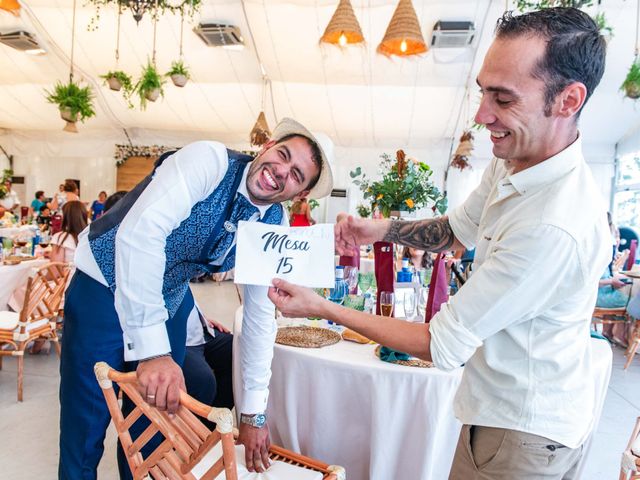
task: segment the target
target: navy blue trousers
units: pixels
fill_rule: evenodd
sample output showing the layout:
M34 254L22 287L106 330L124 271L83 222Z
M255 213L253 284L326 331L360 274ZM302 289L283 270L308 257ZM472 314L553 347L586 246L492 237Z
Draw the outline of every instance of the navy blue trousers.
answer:
M138 362L124 362L123 334L114 305L114 297L109 289L78 270L75 274L67 290L65 302L65 317L60 372L61 376L60 395L60 454L58 475L60 480L77 480L96 479L96 470L104 450L103 444L110 417L104 397L93 372L94 363L104 361L118 371L134 371ZM193 298L189 290L176 314L165 322L174 361L182 366L185 354L186 334L186 321L194 305ZM140 419L131 430L134 439L148 426L146 419ZM119 458L121 477L131 477L125 462ZM158 436L146 445L152 450L162 438ZM130 402L124 402L123 411L130 409Z

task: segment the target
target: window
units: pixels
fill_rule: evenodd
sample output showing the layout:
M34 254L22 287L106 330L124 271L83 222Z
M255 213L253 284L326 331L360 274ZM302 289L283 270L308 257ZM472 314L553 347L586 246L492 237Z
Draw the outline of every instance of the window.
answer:
M620 158L617 162L616 169L616 175L614 191L614 218L618 226L631 226L640 232L640 152Z

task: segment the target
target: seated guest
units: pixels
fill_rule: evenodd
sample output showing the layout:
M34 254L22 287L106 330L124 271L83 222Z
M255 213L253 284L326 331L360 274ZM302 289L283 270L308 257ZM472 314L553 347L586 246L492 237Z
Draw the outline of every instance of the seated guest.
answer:
M34 217L38 216L40 212L41 207L46 204L45 198L44 191L36 191L34 200L32 200L30 207L29 216Z
M84 230L87 225L87 212L82 203L78 201L69 201L63 206L62 231L56 233L51 238L52 251L50 257L51 261L69 262L73 262L75 252L78 241L78 235Z
M596 307L605 308L620 308L626 306L629 298L629 292L622 289L628 284L624 282L625 276L616 273L612 276L609 272L609 268L607 268L601 278L599 282L598 294L596 303Z
M47 230L50 228L51 218L51 212L49 207L47 204L43 204L39 209L39 213L37 217L37 222L41 230Z
M233 337L227 328L219 323L203 316L199 308L194 308L189 315L187 322L187 346L184 362L182 367L188 394L205 404L217 407L234 408L232 381L232 345Z
M15 190L12 189L12 181L8 178L4 180L5 196L0 200L0 204L8 211L15 213L17 208L21 204L17 194Z

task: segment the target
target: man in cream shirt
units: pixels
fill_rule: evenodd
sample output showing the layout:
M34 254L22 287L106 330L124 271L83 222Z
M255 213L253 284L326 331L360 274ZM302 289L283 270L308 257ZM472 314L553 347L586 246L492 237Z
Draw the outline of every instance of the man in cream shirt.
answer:
M351 252L357 245L382 239L435 252L476 247L474 275L428 324L415 324L344 309L289 283L275 279L269 297L285 315L317 315L343 324L380 343L434 362L439 369L453 369L465 364L462 382L455 399L454 411L463 424L450 476L454 479L574 479L584 443L591 427L595 392L590 363L590 319L596 300L598 281L610 258L610 239L604 203L583 156L577 124L581 110L599 82L604 70L605 44L595 23L584 12L569 8L554 8L514 17L508 12L498 22L496 36L477 79L482 98L475 120L489 129L496 159L488 167L479 187L447 217L409 222L342 218L336 226L336 241L339 253Z

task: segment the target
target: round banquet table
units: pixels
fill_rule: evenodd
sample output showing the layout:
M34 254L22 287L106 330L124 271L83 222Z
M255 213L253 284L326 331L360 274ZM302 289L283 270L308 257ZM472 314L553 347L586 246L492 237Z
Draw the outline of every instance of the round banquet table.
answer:
M272 442L324 462L344 466L349 480L387 480L391 479L440 480L448 477L461 425L452 412L453 398L462 377L462 368L447 373L434 368L408 367L381 362L374 353L375 345L362 345L342 340L337 344L317 349L306 349L275 344L267 414ZM239 337L241 333L242 311L239 307L234 326L234 371L239 372ZM234 375L235 404L240 404L242 388L240 375ZM289 319L284 319L286 326L291 323Z
M14 291L26 284L32 268L41 266L49 262L45 259L34 259L36 260L24 261L16 265L4 265L0 263L0 311L8 310L8 303Z
M461 425L453 414L453 400L462 376L462 368L447 373L434 368L405 367L382 362L374 354L375 345L362 345L342 340L337 344L317 349L298 348L275 344L267 415L273 443L327 463L344 466L349 480L387 480L391 479L440 480L448 478ZM595 384L594 414L591 419L592 432L585 441L578 477L582 475L589 455L593 434L597 429L606 395L612 368L612 351L607 341L591 339L592 372ZM233 349L233 372L240 372L240 353L239 340L242 330L242 306L235 314ZM242 378L236 373L233 381L236 406L241 402ZM281 319L284 325L292 324L291 319ZM295 324L307 323L299 320Z

